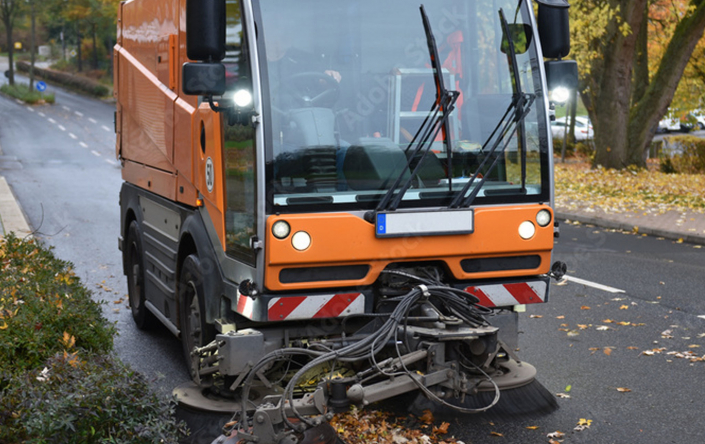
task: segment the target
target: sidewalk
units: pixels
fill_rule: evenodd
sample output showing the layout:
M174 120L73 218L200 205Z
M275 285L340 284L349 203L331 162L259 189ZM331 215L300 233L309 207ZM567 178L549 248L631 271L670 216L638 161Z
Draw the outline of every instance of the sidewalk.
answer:
M576 205L576 208L555 207L556 219L560 222L568 221L594 225L601 227L645 234L674 240L705 245L705 214L690 212L671 211L661 214L654 211L650 212L646 215L642 214L625 212L621 213L607 213L600 209L593 209Z

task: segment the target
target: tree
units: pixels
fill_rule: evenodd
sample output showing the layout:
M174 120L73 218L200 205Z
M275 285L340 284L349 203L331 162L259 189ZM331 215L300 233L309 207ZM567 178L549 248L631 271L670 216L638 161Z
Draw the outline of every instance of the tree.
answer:
M13 57L14 53L13 30L15 21L21 12L21 8L23 0L0 0L0 18L5 26L7 39L9 66L8 77L10 85L14 85L14 64Z
M648 64L647 37L645 33L650 7L648 0L575 0L572 10L574 37L578 62L585 64L581 78L581 95L594 124L596 152L594 163L609 168L621 169L630 165L644 166L646 151L653 137L659 120L665 114L696 45L701 38L705 27L705 0L691 0L674 28L672 38L668 41L662 58L651 74L645 68Z

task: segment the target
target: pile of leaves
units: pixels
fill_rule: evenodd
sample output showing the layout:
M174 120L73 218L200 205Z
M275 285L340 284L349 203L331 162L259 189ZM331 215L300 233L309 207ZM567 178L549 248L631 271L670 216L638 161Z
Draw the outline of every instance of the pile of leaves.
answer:
M395 417L386 412L370 410L359 410L353 407L349 412L335 415L331 423L343 441L349 444L365 444L369 443L388 444L462 444L453 437L447 436L449 423L443 422L438 426L434 425L434 419L432 413L427 409L423 415L417 418L412 416L403 418Z
M705 193L705 175L695 174L669 174L658 171L654 168L633 170L632 169L620 170L605 169L600 167L592 169L588 163L555 163L555 173L556 203L559 208L569 209L588 208L600 208L606 212L619 213L633 212L643 214L661 214L672 211L705 213L705 202L702 198Z
M694 136L685 135L665 138L663 142L675 147L673 154L662 154L660 168L664 173L697 174L705 173L705 139Z
M115 329L103 316L100 303L93 301L90 293L73 273L71 264L56 258L51 250L44 247L36 240L20 240L12 234L0 240L0 442L4 444L57 442L68 443L86 443L97 442L132 443L176 442L184 429L174 421L169 403L153 395L146 380L110 356Z

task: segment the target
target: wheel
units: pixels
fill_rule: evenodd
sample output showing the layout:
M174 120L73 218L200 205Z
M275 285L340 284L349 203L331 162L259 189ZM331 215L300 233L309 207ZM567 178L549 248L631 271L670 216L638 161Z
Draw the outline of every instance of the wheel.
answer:
M127 246L126 258L127 264L127 279L129 302L133 318L136 325L139 329L147 330L157 325L158 321L154 315L145 305L146 298L144 284L143 247L142 238L137 221L132 221L128 229L126 246Z
M203 288L202 271L199 258L195 255L190 255L185 259L181 269L179 285L181 337L184 355L192 379L200 383L197 377L197 370L192 364L191 353L194 348L205 346L215 338L215 327L206 323L205 306L205 297Z

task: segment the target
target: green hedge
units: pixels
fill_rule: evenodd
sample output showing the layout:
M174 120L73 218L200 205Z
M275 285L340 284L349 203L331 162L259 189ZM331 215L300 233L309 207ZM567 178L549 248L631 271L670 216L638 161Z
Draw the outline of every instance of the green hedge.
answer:
M705 139L694 136L685 135L681 136L667 137L667 144L675 148L673 153L668 152L662 148L661 155L661 171L668 173L677 173L696 174L705 173ZM665 147L665 142L661 147Z
M101 304L93 300L74 273L70 263L58 259L36 240L21 240L11 234L0 241L0 444L39 443L175 443L186 434L185 427L174 420L173 406L150 391L148 381L111 356L115 329L102 315Z
M55 103L55 95L52 93L43 94L35 90L31 90L27 84L15 83L15 85L3 84L0 88L1 92L30 104L36 104L43 100L44 102L52 104Z
M70 73L48 69L37 68L35 65L34 70L35 76L45 79L58 84L63 85L69 88L78 90L97 97L106 97L110 92L109 88L93 80ZM18 71L23 72L29 72L30 64L19 60L16 64Z
M56 258L51 251L32 239L23 241L11 235L0 242L0 374L10 374L30 370L40 366L49 358L65 350L81 349L99 353L108 353L113 347L114 328L102 315L100 304L92 300L90 292L83 287L71 268L71 264Z

